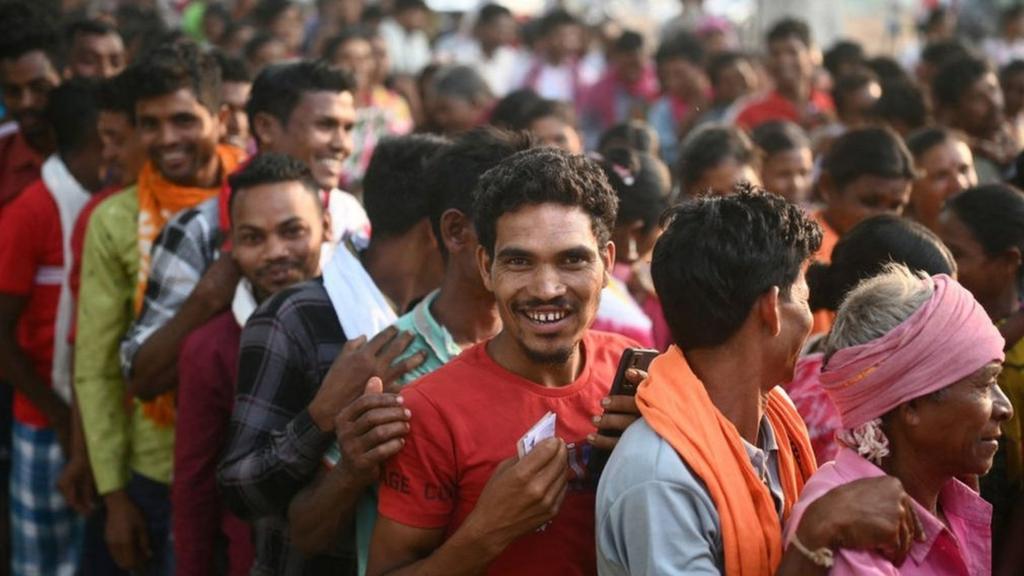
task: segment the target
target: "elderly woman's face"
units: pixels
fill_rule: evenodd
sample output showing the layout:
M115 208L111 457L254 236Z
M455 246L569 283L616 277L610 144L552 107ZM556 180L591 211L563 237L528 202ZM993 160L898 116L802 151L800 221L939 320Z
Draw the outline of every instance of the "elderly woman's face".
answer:
M900 412L914 451L911 457L927 459L934 467L935 471L950 476L988 473L999 445L1000 425L1012 416L1012 407L997 383L997 377L1001 370L1001 364L994 362L983 367L969 376L949 386L937 395L921 398L908 404L907 409Z

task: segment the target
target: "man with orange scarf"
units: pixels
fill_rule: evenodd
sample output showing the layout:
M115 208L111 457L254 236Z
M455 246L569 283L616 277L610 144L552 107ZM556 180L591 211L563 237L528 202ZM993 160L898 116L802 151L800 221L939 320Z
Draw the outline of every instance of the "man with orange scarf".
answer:
M771 194L741 183L733 196L695 200L678 207L654 251L652 274L675 344L651 364L648 379L638 388L637 405L643 418L625 431L601 478L597 496L598 567L600 575L717 573L741 576L777 574L825 574L835 546L884 549L900 560L920 531L906 494L894 478L847 485L817 500L818 508L806 512L791 544L784 552L781 529L804 484L817 467L805 427L789 399L777 385L792 378L794 365L812 324L802 268L821 243L821 229L798 208Z
M82 265L75 361L74 382L97 488L103 498L107 514L105 537L116 564L142 574L168 574L171 550L168 544L170 507L169 492L173 446L173 399L167 397L146 405L127 395L118 360L119 342L140 308L150 267L150 248L166 222L177 213L216 195L227 175L243 160L242 150L217 145L221 130L220 105L220 72L215 60L188 41L159 46L128 71L126 85L132 93L139 141L149 155L136 184L109 197L96 208L87 230Z

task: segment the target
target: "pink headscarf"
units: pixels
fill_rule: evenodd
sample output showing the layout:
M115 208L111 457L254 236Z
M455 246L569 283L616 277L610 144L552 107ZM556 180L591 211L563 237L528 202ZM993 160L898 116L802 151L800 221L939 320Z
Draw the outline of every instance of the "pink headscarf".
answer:
M931 298L899 325L880 338L836 352L824 366L820 380L839 412L843 428L854 429L883 415L903 403L943 388L968 376L990 362L1004 360L1004 340L983 309L968 291L947 275L939 275L921 281L934 284L934 292Z

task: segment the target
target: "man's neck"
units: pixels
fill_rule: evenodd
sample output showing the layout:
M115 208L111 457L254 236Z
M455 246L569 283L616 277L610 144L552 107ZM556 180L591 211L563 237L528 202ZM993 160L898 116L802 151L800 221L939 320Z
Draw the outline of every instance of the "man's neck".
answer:
M437 322L446 328L458 346L464 349L495 336L501 328L501 322L493 295L480 285L479 276L472 282L462 276L458 271L449 269L443 278L440 290L431 307L431 312Z
M1009 286L1000 295L982 303L983 307L994 322L1000 322L1019 310L1020 306L1019 296L1013 286Z
M802 82L794 85L778 85L776 91L784 98L800 106L809 101L811 95L812 89L809 82Z
M487 352L496 363L507 370L524 378L540 385L551 388L558 388L572 384L581 373L585 362L585 354L583 350L582 342L576 344L575 348L567 361L559 363L540 363L529 357L515 339L506 332L502 331L487 343Z
M684 356L694 373L703 384L713 404L737 429L740 435L750 444L757 445L761 420L763 416L767 392L772 386L765 384L763 371L755 364L737 362L737 358L756 358L760 355L753 351L740 350L737 346L727 344L716 348L697 349L686 352Z
M196 187L203 188L210 188L219 187L221 183L221 175L222 169L219 157L215 153L206 166L202 167L196 175Z
M396 313L400 314L408 309L409 305L414 299L423 295L427 290L422 289L422 275L424 266L417 250L401 240L384 238L373 241L361 255L361 261L371 278L384 295L397 307Z
M898 439L890 439L890 455L883 460L881 467L886 473L899 479L907 493L919 504L937 518L941 517L938 510L938 499L942 489L949 477L927 469L924 465L927 461L908 449L905 454Z

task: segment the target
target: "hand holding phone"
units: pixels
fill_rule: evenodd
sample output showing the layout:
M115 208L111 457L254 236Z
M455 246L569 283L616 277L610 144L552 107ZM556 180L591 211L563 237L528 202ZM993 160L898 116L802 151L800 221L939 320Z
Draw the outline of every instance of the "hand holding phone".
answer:
M623 397L631 398L635 396L637 388L652 360L660 353L656 350L629 348L624 351L614 378L601 422L616 419L623 419L622 425L614 427L602 427L597 432L597 437L593 438L588 463L588 474L595 484L609 457L614 441L609 442L610 439L617 439L628 424L637 418L635 402L630 402L628 407L622 403Z

